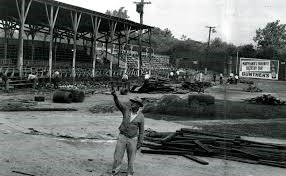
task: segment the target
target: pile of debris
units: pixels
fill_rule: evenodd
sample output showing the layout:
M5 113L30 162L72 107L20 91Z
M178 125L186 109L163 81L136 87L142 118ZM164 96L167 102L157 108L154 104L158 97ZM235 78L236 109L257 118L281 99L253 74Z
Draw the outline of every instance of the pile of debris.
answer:
M193 82L195 83L187 82L188 81L182 83L182 89L186 89L190 91L191 92L202 92L203 90L204 89L212 86L211 83L212 82Z
M0 111L12 111L20 109L24 109L33 107L37 105L37 102L30 100L24 99L20 99L16 98L14 99L10 99L2 100L0 103Z
M64 103L79 102L83 102L85 98L85 92L77 89L61 89L56 91L55 91L53 95L53 102L58 103Z
M256 104L272 105L284 105L285 103L285 101L279 100L281 99L275 97L270 94L263 94L265 95L255 97L250 99L246 99L245 101L249 103Z
M175 95L165 95L160 99L155 101L145 102L146 103L143 110L143 113L171 115L179 116L192 117L200 117L203 115L210 116L214 116L216 112L215 103L215 98L209 95L201 94L194 95L190 94L187 98L180 98L179 96Z
M153 154L177 155L182 156L197 162L201 164L207 165L209 163L195 156L210 157L229 160L247 163L256 164L260 164L284 168L286 168L285 158L280 156L286 154L286 145L256 142L244 139L239 136L232 135L228 134L208 132L203 132L200 130L196 130L187 128L183 128L175 132L166 132L146 131L143 146L141 150L142 153Z
M141 87L135 86L132 87L130 91L132 92L143 93L156 93L173 92L175 90L174 88L168 85L168 80L166 79L160 78L154 79L156 78L151 78L147 81L145 81Z
M249 92L261 92L263 91L256 86L251 85L253 84L249 84L248 88L244 89L244 91Z

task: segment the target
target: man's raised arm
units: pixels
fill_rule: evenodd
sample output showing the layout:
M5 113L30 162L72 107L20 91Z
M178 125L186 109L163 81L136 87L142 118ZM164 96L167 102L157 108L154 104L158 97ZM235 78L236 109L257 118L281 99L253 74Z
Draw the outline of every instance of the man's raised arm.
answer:
M125 111L123 110L127 108L119 101L119 100L116 94L116 92L113 87L111 93L113 95L114 101L117 108L123 113Z

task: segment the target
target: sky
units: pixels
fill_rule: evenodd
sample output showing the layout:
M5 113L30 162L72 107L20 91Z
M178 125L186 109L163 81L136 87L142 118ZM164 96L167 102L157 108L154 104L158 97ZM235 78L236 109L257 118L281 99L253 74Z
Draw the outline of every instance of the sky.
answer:
M216 33L211 33L211 38L220 37L224 41L238 45L242 45L251 43L255 44L253 40L256 29L265 27L268 22L272 22L279 19L282 23L286 24L286 15L285 11L286 7L286 0L144 0L147 2L151 1L152 4L145 5L144 10L144 24L156 27L163 29L167 28L171 30L175 37L180 39L182 35L186 35L187 37L197 41L206 42L208 38L208 29L206 26L216 26ZM139 15L136 11L135 0L57 0L63 2L93 10L104 13L108 10L114 10L125 6L131 21L139 22Z

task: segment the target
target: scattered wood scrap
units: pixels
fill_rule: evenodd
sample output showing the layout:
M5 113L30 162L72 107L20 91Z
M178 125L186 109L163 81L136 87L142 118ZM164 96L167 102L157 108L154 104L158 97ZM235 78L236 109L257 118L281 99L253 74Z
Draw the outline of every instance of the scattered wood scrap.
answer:
M243 139L239 136L223 133L208 132L204 132L200 130L195 130L187 128L183 128L175 132L166 132L146 131L144 139L143 148L140 152L150 154L175 155L182 156L198 163L206 165L209 163L201 159L197 158L197 156L210 157L241 162L255 164L259 164L273 166L277 167L286 168L286 164L284 156L286 153L286 145L267 143L257 142Z
M275 97L270 94L263 94L265 95L254 97L255 98L246 99L245 101L252 104L257 104L272 105L284 105L285 103L286 102L279 99L280 98Z

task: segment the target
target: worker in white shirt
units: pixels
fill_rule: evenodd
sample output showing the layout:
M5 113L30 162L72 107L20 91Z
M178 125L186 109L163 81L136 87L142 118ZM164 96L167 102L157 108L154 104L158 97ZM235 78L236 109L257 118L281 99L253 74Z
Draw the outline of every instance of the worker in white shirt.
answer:
M29 73L27 80L33 83L33 88L35 89L37 87L38 83L38 79L37 75L35 75L31 73L30 75Z

